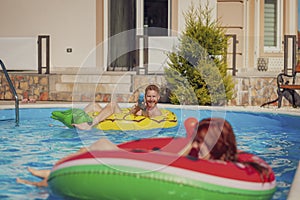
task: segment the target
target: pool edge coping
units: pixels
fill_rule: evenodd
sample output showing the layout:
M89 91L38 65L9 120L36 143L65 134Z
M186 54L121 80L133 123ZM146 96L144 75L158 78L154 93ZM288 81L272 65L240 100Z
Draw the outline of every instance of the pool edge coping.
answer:
M299 109L290 107L284 107L280 108L273 106L268 107L250 106L210 106L188 105L182 105L164 104L160 103L158 107L165 108L175 108L196 109L201 109L219 111L237 111L241 112L245 111L250 112L269 113L274 114L284 114L300 116L300 114ZM40 101L42 102L32 103L21 103L19 104L19 108L61 108L66 107L64 108L79 107L83 107L89 103L87 102L48 102ZM0 110L3 109L11 109L15 108L15 106L14 102L10 101L11 102L1 102L0 100ZM131 106L134 104L132 103L120 103L120 106L123 107ZM101 106L104 106L106 103L99 102Z
M298 165L293 181L288 194L287 199L288 200L298 200L300 195L300 163L299 161Z

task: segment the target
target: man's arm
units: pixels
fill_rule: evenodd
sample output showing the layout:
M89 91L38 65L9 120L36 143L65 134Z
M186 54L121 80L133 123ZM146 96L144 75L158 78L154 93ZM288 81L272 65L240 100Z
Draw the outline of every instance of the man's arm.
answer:
M141 109L139 106L135 105L131 108L130 113L131 114L137 115L137 114Z

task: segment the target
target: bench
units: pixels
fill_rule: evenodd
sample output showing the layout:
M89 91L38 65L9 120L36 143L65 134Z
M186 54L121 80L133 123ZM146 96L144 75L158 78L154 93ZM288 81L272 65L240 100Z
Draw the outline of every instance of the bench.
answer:
M300 73L300 63L298 63L292 75L289 75L284 73L280 73L277 77L277 81L278 91L277 90L278 96L278 108L282 107L281 106L282 98L284 97L291 103L294 108L298 106L300 106L299 104L300 102L300 97L298 93L294 90L300 90L300 84L296 84L296 79L297 73ZM292 81L292 83L289 82Z

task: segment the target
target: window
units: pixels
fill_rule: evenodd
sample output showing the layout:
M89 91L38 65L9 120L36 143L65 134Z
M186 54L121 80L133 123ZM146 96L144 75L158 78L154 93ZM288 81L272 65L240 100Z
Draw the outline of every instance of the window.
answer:
M145 34L151 36L167 36L168 34L168 0L144 0L144 22Z
M279 19L279 0L265 0L264 3L264 44L265 50L274 50L279 49L280 34L279 32L280 28Z
M136 0L109 0L108 3L109 16L108 17L109 21L108 30L108 34L109 38L108 43L109 47L108 56L108 66L107 71L131 71L136 64L136 52L134 51L136 44L135 45L136 12Z

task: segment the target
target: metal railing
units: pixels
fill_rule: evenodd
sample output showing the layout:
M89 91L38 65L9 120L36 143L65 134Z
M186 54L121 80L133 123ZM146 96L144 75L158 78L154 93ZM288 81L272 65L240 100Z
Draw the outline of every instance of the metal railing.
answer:
M16 126L20 125L19 124L19 101L16 91L12 82L9 76L5 66L1 59L0 60L0 64L2 68L4 74L11 90L15 98L15 118Z

